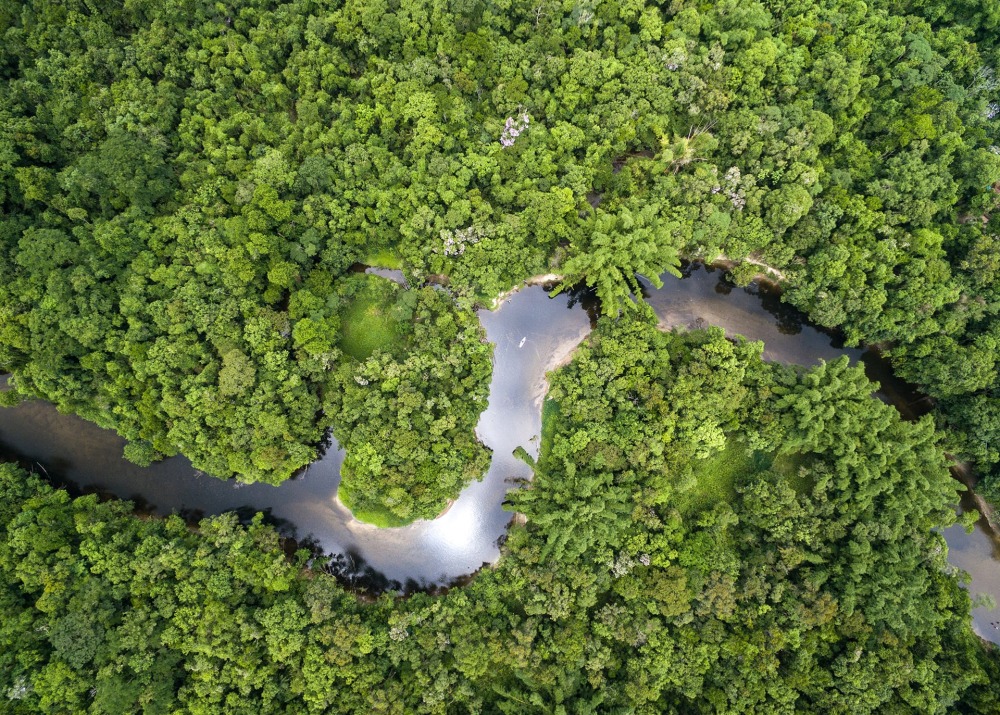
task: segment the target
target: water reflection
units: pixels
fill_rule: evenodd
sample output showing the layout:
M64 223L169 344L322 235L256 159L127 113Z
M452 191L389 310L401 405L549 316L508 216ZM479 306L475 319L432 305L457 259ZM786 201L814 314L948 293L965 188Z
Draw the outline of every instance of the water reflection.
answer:
M401 528L381 529L356 521L336 498L344 452L331 437L324 454L298 477L276 487L264 484L245 485L201 475L184 457L172 458L143 469L121 458L124 441L117 435L71 415L62 415L45 402L27 402L15 408L0 409L0 437L10 455L41 471L41 466L74 492L96 492L141 501L144 510L161 515L178 513L192 519L234 510L246 515L262 510L286 535L314 545L327 554L341 554L329 567L348 582L374 590L408 590L453 582L496 560L499 554L498 542L513 515L501 506L512 481L531 477L531 469L511 454L518 445L536 453L545 373L574 349L590 331L597 304L586 291L571 291L550 300L550 287L534 286L515 294L496 310L479 312L489 340L494 343L494 371L488 405L477 426L477 435L494 453L486 478L467 487L444 515L432 521L419 521Z
M597 316L598 304L590 290L571 290L549 299L553 286L530 286L507 299L494 311L480 311L479 316L495 351L489 403L476 428L480 438L492 451L492 463L484 480L468 486L443 516L396 529L378 529L356 521L335 499L344 452L331 438L323 455L302 474L278 487L262 484L243 486L201 475L183 458L168 459L144 470L121 459L123 441L113 433L36 401L0 411L0 454L14 458L76 491L91 491L136 501L142 510L158 514L179 513L191 518L237 509L246 516L262 510L283 534L334 556L325 568L359 589L404 591L458 582L497 557L511 514L501 508L508 490L532 471L512 453L519 445L537 457L541 404L546 390L545 373L565 359L589 332ZM735 287L720 269L686 263L681 280L665 274L661 290L642 279L642 295L652 305L664 327L721 326L727 333L763 341L765 360L809 365L845 354L881 386L878 395L911 419L929 411L930 403L905 382L895 379L886 361L874 349L845 348L837 334L814 327L766 286ZM971 535L956 526L944 531L951 550L951 563L971 573L970 591L1000 594L998 551L988 526L982 521ZM975 628L983 636L1000 643L1000 630L990 625L1000 617L979 607L974 612Z
M967 587L974 598L978 596L986 596L1000 602L1000 538L984 516L980 516L973 531L967 534L961 525L954 525L943 531L949 550L949 562L969 574L970 579ZM994 643L1000 643L1000 610L986 605L973 608L973 629L980 636ZM959 508L959 513L977 510L971 492L965 492L962 496Z

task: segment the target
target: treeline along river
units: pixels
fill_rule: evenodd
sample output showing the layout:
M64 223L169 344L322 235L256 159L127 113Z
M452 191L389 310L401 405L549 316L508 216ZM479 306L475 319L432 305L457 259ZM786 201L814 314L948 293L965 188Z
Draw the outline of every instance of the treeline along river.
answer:
M369 588L406 590L446 585L462 579L496 558L512 514L502 508L505 495L515 481L532 476L530 467L512 454L518 446L537 456L546 373L566 359L592 329L598 305L587 292L565 293L550 299L548 286L529 286L506 298L495 311L479 311L489 340L495 344L494 368L488 407L477 425L479 438L493 451L491 467L482 481L470 485L440 518L382 530L355 520L336 498L343 452L332 437L321 457L296 477L277 487L264 484L242 485L201 474L183 457L171 458L144 469L122 459L123 439L75 416L60 414L48 403L30 402L0 411L0 451L77 492L96 492L136 502L138 510L161 515L176 512L191 518L235 510L250 514L261 510L288 535L334 557L330 566L347 581ZM692 263L680 279L665 274L661 290L644 283L644 294L666 328L720 326L730 334L764 342L764 359L806 365L845 355L864 364L868 376L882 385L878 397L896 406L905 418L916 418L930 409L927 400L893 376L886 361L874 350L845 348L834 335L811 326L802 314L781 302L777 294L761 286L733 287L720 270ZM983 518L971 535L958 525L945 530L952 564L971 574L970 591L1000 597L1000 539ZM976 632L994 642L1000 642L999 613L980 606L973 611ZM958 509L972 509L971 495L965 495Z

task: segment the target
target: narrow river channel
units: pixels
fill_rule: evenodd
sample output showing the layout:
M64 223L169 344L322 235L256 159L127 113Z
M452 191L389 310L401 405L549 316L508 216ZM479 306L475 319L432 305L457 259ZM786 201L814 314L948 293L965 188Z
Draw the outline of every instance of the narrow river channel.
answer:
M235 509L248 514L262 510L288 535L310 542L335 558L335 571L346 580L375 589L407 590L451 583L496 560L511 516L502 506L512 481L532 476L530 468L511 454L520 445L536 457L546 373L566 358L591 330L598 306L587 293L562 294L551 299L545 286L529 286L512 295L495 310L478 313L490 341L495 344L494 369L488 406L476 427L481 440L494 451L491 466L483 480L467 487L443 517L392 529L379 529L356 521L336 498L343 452L332 438L324 454L301 474L278 487L221 481L197 471L181 456L142 469L122 459L122 438L72 415L61 415L48 403L30 402L0 411L0 456L21 460L75 491L96 492L134 501L139 509L160 515L177 512L191 519ZM644 283L644 294L665 327L695 328L712 325L765 343L764 359L806 365L847 354L853 362L862 361L870 378L882 384L878 397L896 406L907 419L917 417L928 409L925 399L894 377L876 351L844 348L835 337L808 324L803 315L781 302L775 294L756 287L738 289L723 279L723 271L695 263L687 267L681 280L665 274L661 290ZM970 591L1000 596L1000 541L983 519L971 535L956 525L945 531L951 563L971 574ZM983 637L999 643L1000 610L974 609L974 628Z

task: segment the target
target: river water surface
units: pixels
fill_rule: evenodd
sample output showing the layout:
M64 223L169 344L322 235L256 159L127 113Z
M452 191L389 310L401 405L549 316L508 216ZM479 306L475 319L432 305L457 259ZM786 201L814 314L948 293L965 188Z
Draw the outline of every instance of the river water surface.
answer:
M549 286L528 286L513 295L495 310L478 313L495 351L489 404L476 429L481 440L493 451L491 467L482 481L470 484L442 517L398 528L380 529L358 522L336 499L343 452L332 437L324 454L301 474L278 487L263 484L242 485L201 474L182 456L143 469L122 459L122 438L72 415L60 415L49 403L29 402L0 411L0 454L26 462L75 491L95 491L136 502L140 509L161 515L176 512L190 518L236 510L251 513L263 510L288 535L310 542L327 554L335 554L334 568L344 579L375 588L403 590L449 584L496 560L512 514L501 506L513 481L531 476L530 468L511 454L519 445L537 457L541 406L546 389L545 374L568 356L590 331L596 316L596 302L585 292L548 297ZM877 351L844 348L835 336L809 325L802 314L779 301L776 295L758 287L738 288L724 280L723 271L696 264L685 267L682 280L665 274L661 290L644 281L644 298L653 306L664 327L698 328L713 325L764 343L764 359L806 365L848 354L852 362L862 361L870 378L882 384L878 397L896 406L905 417L914 419L930 407L912 388L895 378ZM1000 542L983 519L971 535L956 525L944 531L953 564L971 574L970 591L1000 596ZM982 637L1000 643L999 614L981 607L974 610L974 628ZM961 508L972 508L964 499Z

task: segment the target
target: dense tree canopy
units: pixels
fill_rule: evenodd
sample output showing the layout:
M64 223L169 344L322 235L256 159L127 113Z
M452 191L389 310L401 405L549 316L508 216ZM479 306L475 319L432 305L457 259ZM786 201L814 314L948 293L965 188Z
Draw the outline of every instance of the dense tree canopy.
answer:
M477 440L474 430L480 414L485 408L490 381L492 351L474 313L458 310L444 292L427 287L416 291L401 290L381 277L360 276L355 279L363 283L349 299L344 327L345 351L357 359L343 362L336 372L328 398L328 411L338 416L334 433L347 452L341 471L340 497L359 518L383 525L404 523L417 518L433 518L458 494L462 486L483 476L489 463L489 451ZM381 336L387 341L381 345L370 344ZM364 343L355 342L355 333Z
M728 342L718 331L664 335L641 315L600 325L590 345L554 379L546 442L532 486L510 496L528 524L513 528L502 562L447 595L360 601L320 571L308 571L305 551L287 559L273 530L258 520L241 527L232 515L206 519L195 532L178 519L137 519L125 503L71 498L8 465L0 467L0 596L0 675L9 712L427 712L639 712L897 713L994 712L997 659L970 633L968 596L948 567L939 527L955 519L946 502L955 494L930 422L903 423L893 409L870 397L875 386L843 360L804 372L762 364L758 345Z
M400 258L414 280L445 273L457 295L491 297L527 274L553 269L597 287L607 312L626 304L637 270L653 277L687 257L752 256L784 271L788 299L824 325L844 328L850 341L889 343L904 374L941 398L974 394L989 415L1000 412L992 354L996 337L997 187L1000 183L997 12L991 3L926 1L701 2L400 2L93 2L36 0L0 10L0 199L5 219L0 230L0 365L14 371L19 392L48 399L126 435L135 460L182 452L211 474L277 482L309 461L334 414L319 420L339 326L312 288L341 279L350 264L388 251ZM979 436L959 431L955 444L972 445Z
M930 420L903 424L857 371L835 362L806 372L763 366L755 346L725 341L719 333L659 334L641 305L630 308L638 271L654 279L683 257L748 259L780 271L787 300L848 339L887 346L900 373L937 399L949 451L976 461L1000 496L1000 211L1000 9L979 0L530 0L59 0L0 3L0 367L14 374L3 401L38 396L128 437L127 457L141 463L181 452L213 476L278 483L313 459L328 427L348 446L343 497L360 511L387 522L434 514L463 483L480 475L488 457L472 433L488 373L488 353L471 309L533 273L551 272L595 287L607 317L590 346L555 381L536 482L510 497L528 523L511 531L502 563L444 597L361 603L298 555L287 561L271 528L222 515L191 531L180 519L140 520L123 504L71 498L10 467L0 468L0 672L12 712L817 712L992 712L999 667L968 630L969 598L947 569L942 536L954 497ZM402 265L412 290L351 274L355 262Z

